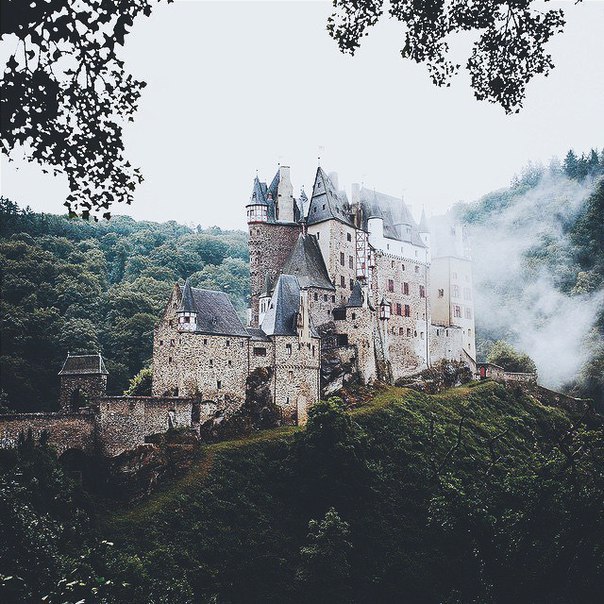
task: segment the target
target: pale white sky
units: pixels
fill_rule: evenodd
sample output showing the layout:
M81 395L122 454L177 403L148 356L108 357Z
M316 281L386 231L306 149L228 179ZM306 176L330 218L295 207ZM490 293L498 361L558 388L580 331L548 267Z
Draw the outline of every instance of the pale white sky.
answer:
M403 194L416 213L425 205L428 214L441 213L458 200L470 201L505 184L529 160L546 162L554 154L561 156L572 146L577 152L604 145L604 2L550 2L546 6L564 5L567 10L567 28L549 44L556 67L549 77L532 81L523 112L507 117L499 107L475 100L464 72L446 89L432 86L425 68L399 58L402 36L399 23L385 19L369 34L355 57L342 55L324 29L332 4L326 1L222 2L178 1L156 6L151 18L140 18L125 43L124 58L131 73L147 82L135 122L126 127L126 150L133 164L141 167L146 180L137 190L133 207L113 207L114 214L126 213L138 218L244 228L246 205L256 169L269 182L280 162L291 166L293 186L311 188L320 147L324 170L339 172L340 186L358 182L393 195ZM39 168L25 164L9 164L2 158L2 194L32 209L62 214L66 180L43 174ZM464 63L470 47L468 38L454 44L458 62Z

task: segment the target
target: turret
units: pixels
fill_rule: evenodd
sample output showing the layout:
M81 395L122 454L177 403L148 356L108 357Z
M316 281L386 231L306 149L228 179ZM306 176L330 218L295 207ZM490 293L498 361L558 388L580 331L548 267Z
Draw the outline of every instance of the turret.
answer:
M183 290L181 303L179 308L176 313L178 321L178 331L196 331L197 327L197 310L194 301L189 279L187 279Z
M418 230L420 237L422 241L426 247L426 261L429 262L431 261L431 236L429 228L427 218L423 207Z
M266 185L260 182L257 175L254 180L252 193L249 202L246 207L247 223L266 222L269 220L269 205L267 201L266 191Z

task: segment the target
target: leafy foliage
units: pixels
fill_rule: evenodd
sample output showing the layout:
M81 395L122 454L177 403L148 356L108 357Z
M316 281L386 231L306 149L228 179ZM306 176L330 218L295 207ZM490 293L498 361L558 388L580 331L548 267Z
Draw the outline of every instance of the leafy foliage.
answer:
M501 366L507 371L513 372L536 373L536 368L535 364L529 356L523 353L516 351L513 346L504 341L500 340L493 344L487 358L488 362Z
M88 522L84 506L54 504L54 497L74 497L74 487L45 455L35 467L41 486L19 475L24 462L4 459L2 488L10 508L2 513L6 519L35 505L34 516L52 521L52 538L61 540L60 558L48 561L48 571L24 576L22 566L30 559L19 553L7 569L12 576L24 577L20 593L51 594L50 601L154 602L396 602L403 592L408 602L512 602L537 604L598 601L604 581L601 534L604 529L602 506L604 443L601 418L589 413L572 413L539 404L519 390L492 383L467 385L435 396L399 389L382 392L373 402L349 414L336 398L313 407L306 430L268 431L244 441L223 442L205 447L201 461L189 474L149 500L116 513L84 531L72 516ZM18 542L19 551L38 551L40 520L22 535L17 522L2 523L2 545ZM18 502L7 488L6 481L32 484ZM38 558L43 566L53 549ZM60 477L48 486L48 474Z
M153 328L165 305L174 282L193 274L193 283L227 291L240 313L245 309L248 295L247 238L244 232L184 227L173 221L162 224L135 221L130 218L118 216L96 223L22 210L7 199L0 199L0 255L3 270L1 343L1 386L8 399L5 405L19 410L51 408L56 398L59 371L67 353L103 351L110 374L110 392L121 393L127 388L128 380L149 364L152 353Z
M151 15L151 0L84 0L66 3L59 0L25 3L18 0L6 0L2 5L2 41L15 46L15 52L9 57L2 79L2 143L5 154L20 151L26 158L67 176L71 191L65 203L71 213L86 218L99 214L108 219L110 206L115 202L131 203L135 187L143 178L124 156L122 133L123 121L132 121L144 83L126 72L123 61L118 57L119 48L138 15Z
M562 31L565 22L563 9L540 10L533 0L502 1L498 0L484 0L479 2L431 0L391 0L388 4L388 14L405 25L405 43L401 51L402 57L426 64L433 83L438 86L449 85L451 77L458 72L460 66L449 59L449 39L452 35L470 31L478 34L466 66L471 78L471 85L478 100L487 100L501 105L507 113L518 112L522 106L527 83L537 74L547 75L553 67L551 56L545 50L545 45L553 35ZM384 12L386 4L383 0L334 0L335 11L328 21L328 30L342 52L354 53L358 48L369 27L375 25Z

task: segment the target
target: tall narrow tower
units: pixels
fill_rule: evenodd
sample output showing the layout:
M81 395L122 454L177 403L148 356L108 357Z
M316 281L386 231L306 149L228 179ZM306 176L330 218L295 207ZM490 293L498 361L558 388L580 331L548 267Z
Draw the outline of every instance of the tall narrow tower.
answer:
M267 279L274 283L279 275L297 240L301 227L295 220L295 203L288 167L281 165L269 187L255 176L252 191L246 210L249 234L250 274L250 287L251 293L249 322L251 326L257 327L259 323L259 301Z

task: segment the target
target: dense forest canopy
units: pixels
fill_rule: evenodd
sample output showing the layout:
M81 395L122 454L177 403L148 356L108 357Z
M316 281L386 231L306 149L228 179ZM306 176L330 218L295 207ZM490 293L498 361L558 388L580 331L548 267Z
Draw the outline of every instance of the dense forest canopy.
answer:
M601 418L541 405L520 391L491 382L465 387L434 396L402 390L381 393L374 402L349 414L337 399L319 403L312 407L307 428L269 430L244 440L222 442L202 449L200 459L188 474L151 498L125 510L112 511L102 485L85 498L80 485L68 479L49 453L24 442L19 451L0 451L0 596L2 602L47 602L152 603L375 603L404 602L425 604L460 603L582 604L599 602L604 587L602 502L604 450Z
M506 340L528 354L536 362L542 383L558 388L566 387L578 395L593 397L604 410L604 150L593 149L580 155L570 150L562 162L554 158L547 167L531 163L525 167L508 188L488 194L475 203L456 206L449 217L466 223L475 260L473 264L478 356L487 356L495 340Z
M175 282L190 276L194 285L227 291L242 317L247 305L249 279L247 234L239 231L224 231L219 228L191 228L172 221L162 224L135 220L121 216L97 223L22 210L7 199L0 199L0 257L3 268L1 358L3 406L18 410L46 409L54 407L58 384L57 374L68 352L102 351L110 374L110 391L121 394L132 377L151 360L153 330Z

